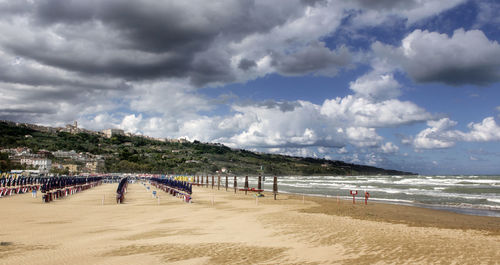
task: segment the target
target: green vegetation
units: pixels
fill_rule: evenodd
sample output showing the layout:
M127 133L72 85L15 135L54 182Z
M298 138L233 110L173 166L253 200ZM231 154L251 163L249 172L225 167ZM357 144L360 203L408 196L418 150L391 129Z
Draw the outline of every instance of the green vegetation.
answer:
M72 134L62 132L56 133L49 133L37 131L23 126L16 126L10 123L0 122L0 147L4 148L25 147L31 148L34 152L44 149L50 151L63 150L67 151L86 152L96 155L102 155L105 159L107 172L128 172L194 174L204 173L211 174L224 167L232 174L260 174L262 165L265 175L338 175L361 174L367 175L384 174L410 174L405 172L396 171L329 160L256 153L244 150L235 150L219 144L207 144L196 141L192 143L173 143L156 141L136 136L115 136L109 139L98 135L84 133Z
M7 172L13 169L13 166L10 160L9 159L8 154L4 153L0 153L0 172Z

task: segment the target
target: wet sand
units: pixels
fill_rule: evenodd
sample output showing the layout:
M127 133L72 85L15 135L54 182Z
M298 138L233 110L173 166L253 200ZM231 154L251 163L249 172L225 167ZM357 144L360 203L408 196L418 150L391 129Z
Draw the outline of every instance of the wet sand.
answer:
M48 204L43 204L40 197L33 199L30 194L17 195L0 199L2 218L0 226L0 264L378 264L497 264L500 259L500 218L463 215L449 212L387 204L352 205L350 201L337 202L333 199L307 197L279 194L277 202L269 195L258 200L251 194L245 195L241 192L195 188L192 205L159 191L160 201L152 197L141 184L131 184L122 206L115 203L116 184L105 184L100 186Z

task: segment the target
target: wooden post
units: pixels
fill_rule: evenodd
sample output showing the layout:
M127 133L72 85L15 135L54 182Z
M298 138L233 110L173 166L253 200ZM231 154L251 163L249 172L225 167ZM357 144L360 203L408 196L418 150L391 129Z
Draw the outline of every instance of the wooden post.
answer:
M207 174L206 179L206 186L208 189L209 181L209 177Z
M204 180L202 175L201 177L201 187L205 186L204 185Z
M225 180L225 189L227 192L228 188L228 177L226 173Z
M237 176L234 176L234 185L233 183L234 188L234 192L236 195L237 189Z
M248 180L248 176L246 176L245 179L245 186L244 187L245 191L245 195L247 195L247 191L249 188Z
M221 178L219 174L218 176L218 180L217 185L218 183L217 189L220 190L220 184Z
M277 178L278 177L274 176L273 184L273 188L274 200L276 200L276 198L278 191L278 187Z
M260 174L258 177L258 189L260 190L262 187L261 182L262 178Z

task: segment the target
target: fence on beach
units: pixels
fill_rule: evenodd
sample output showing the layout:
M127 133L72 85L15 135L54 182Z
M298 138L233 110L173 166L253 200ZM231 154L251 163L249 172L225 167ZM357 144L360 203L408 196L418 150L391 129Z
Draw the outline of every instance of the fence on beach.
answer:
M209 188L210 184L212 189L215 189L215 185L217 185L217 190L220 190L221 186L221 177L219 174L217 177L217 183L215 183L215 177L213 174L211 177L211 184L209 181L209 175L204 176L203 175L197 176L188 177L188 180L192 185ZM238 188L237 176L234 176L233 185L234 193L237 193L237 191L244 191L246 196L249 192L255 192L260 195L264 191L262 183L263 178L259 175L257 178L257 187L250 187L249 182L249 177L245 176L244 186L242 188ZM278 193L278 183L277 178L275 175L273 178L273 188L272 192L275 200ZM229 178L227 174L225 177L225 182L224 187L227 192L229 188Z

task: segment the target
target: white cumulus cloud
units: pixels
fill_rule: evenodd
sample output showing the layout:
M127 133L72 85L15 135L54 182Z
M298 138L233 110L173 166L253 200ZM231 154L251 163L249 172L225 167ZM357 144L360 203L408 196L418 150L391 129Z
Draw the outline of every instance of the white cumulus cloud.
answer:
M449 129L457 124L456 122L451 120L448 118L443 118L437 121L428 121L427 124L429 127L418 133L413 142L414 147L418 149L424 149L447 148L455 145L454 141L450 139L445 139L443 136Z
M446 148L454 146L458 141L471 142L479 142L500 141L500 126L498 125L493 117L487 117L478 123L468 123L469 132L465 132L457 130L450 129L458 123L447 118L444 118L437 121L430 121L427 123L429 127L418 133L413 142L414 147L418 149L423 149Z
M376 70L365 75L350 83L350 89L352 90L362 97L377 99L386 99L397 98L401 93L400 89L401 85L394 78L391 73L377 73Z
M380 147L383 153L394 153L398 151L399 149L399 147L391 142L387 142Z
M349 95L343 98L338 97L334 99L326 100L321 107L321 113L325 115L337 123L351 124L355 126L372 127L383 127L396 126L418 122L422 122L431 119L433 116L424 109L409 101L401 101L396 99L392 99L380 101L376 101L366 98Z
M358 127L349 127L347 128L346 129L346 135L351 144L358 147L374 147L378 146L383 138L377 134L374 128Z

